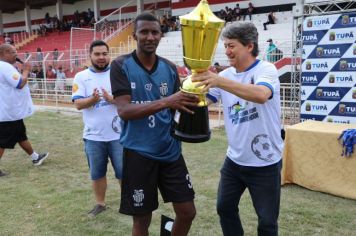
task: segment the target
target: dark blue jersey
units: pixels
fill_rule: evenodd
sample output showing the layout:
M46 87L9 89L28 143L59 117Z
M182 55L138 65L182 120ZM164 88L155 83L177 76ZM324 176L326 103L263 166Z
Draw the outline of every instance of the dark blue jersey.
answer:
M148 71L140 62L136 55L136 51L130 54L121 56L114 60L111 65L111 84L114 97L125 95L130 95L132 103L137 104L148 103L173 94L179 90L179 77L175 65L162 57L157 56L155 64L151 71ZM124 148L131 149L148 158L157 160L168 161L174 161L181 155L181 143L171 136L171 132L173 123L174 111L167 108L145 118L133 120L123 121L121 138L121 142Z

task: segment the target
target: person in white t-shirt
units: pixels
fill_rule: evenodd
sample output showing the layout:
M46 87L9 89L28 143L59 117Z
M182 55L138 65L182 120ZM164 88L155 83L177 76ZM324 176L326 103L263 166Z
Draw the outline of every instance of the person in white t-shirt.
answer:
M83 111L84 131L83 130L84 147L89 166L96 203L93 209L89 211L88 216L93 217L106 210L105 200L105 196L107 185L107 180L106 176L108 160L109 158L114 170L116 178L120 181L122 177L122 156L123 148L119 141L121 132L121 124L111 91L109 61L110 63L109 49L108 45L101 40L93 41L90 47L90 57L92 66L89 68L76 74L73 83L72 99L77 109Z
M8 44L0 45L0 159L3 155L5 149L13 149L17 142L25 152L30 155L34 166L38 166L42 164L44 160L48 157L48 153L39 154L34 151L26 135L26 130L23 119L33 114L34 110L29 88L27 84L29 74L31 70L31 66L28 64L24 64L22 73L21 75L13 65L16 63L17 52L14 46ZM0 170L0 177L8 175L8 174Z
M273 64L256 59L258 55L258 33L256 27L250 22L235 22L225 27L222 33L227 57L231 66L218 74L208 71L193 77L193 81L197 82L196 86L205 86L204 91L209 91L207 96L212 103L222 99L224 118L228 142L227 157L221 171L221 177L218 190L217 209L224 235L243 235L243 230L237 207L244 190L248 189L258 217L258 235L278 235L278 220L280 201L280 191L281 181L280 172L282 163L281 158L283 146L283 141L281 137L280 102L280 85L277 70Z

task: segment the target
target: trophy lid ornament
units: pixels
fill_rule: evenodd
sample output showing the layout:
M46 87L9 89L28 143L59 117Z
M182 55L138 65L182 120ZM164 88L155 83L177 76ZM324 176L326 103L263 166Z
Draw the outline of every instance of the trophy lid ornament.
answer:
M213 14L210 8L207 0L201 0L197 7L193 11L186 15L180 16L180 21L182 29L183 55L184 64L191 70L193 74L196 73L207 71L212 64L213 56L215 52L221 31L224 26L225 22ZM200 87L196 89L189 76L183 83L182 89L184 92L198 94L203 94Z

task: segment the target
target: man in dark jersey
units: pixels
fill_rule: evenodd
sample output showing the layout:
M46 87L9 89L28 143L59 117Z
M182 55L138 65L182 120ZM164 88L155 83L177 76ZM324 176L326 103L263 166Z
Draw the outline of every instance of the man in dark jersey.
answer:
M158 208L158 188L165 202L172 202L176 215L171 235L187 235L196 212L193 200L194 194L188 171L181 152L181 143L170 135L174 118L174 110L182 110L192 112L186 107L198 105L198 98L194 95L185 94L179 91L179 76L174 64L156 54L156 50L162 35L159 22L155 16L149 13L142 13L135 19L133 36L137 43L137 49L130 54L118 57L111 63L111 81L112 91L118 110L119 115L123 121L122 128L121 142L124 148L123 161L123 173L120 212L129 215L133 215L133 224L132 235L148 235L148 230L151 220L153 211Z

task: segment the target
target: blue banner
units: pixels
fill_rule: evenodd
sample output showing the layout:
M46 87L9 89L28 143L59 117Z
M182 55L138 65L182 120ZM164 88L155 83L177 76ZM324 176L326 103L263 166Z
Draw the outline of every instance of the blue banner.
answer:
M314 120L337 123L356 123L356 21L356 11L349 13L306 17L303 23L303 53L300 95L301 93L301 121L308 120Z

